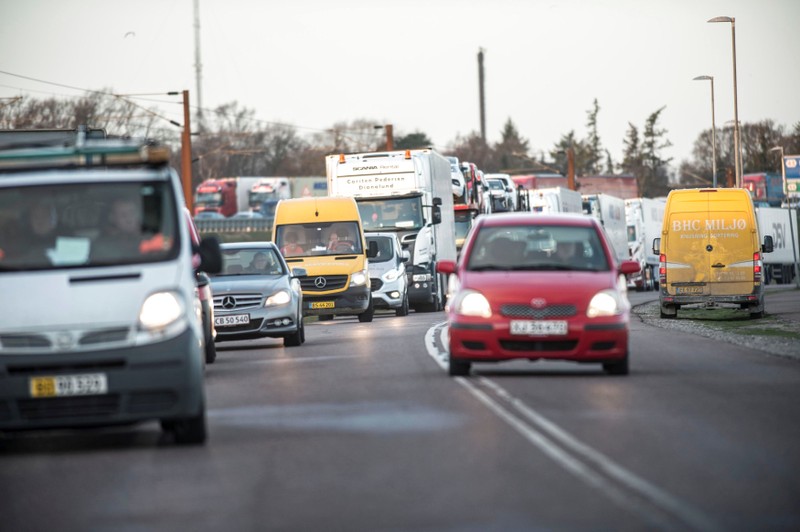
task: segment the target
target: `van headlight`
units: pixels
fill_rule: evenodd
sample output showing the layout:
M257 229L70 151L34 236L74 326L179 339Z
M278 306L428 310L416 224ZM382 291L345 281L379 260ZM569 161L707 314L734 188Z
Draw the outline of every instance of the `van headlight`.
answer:
M288 291L284 290L280 290L266 299L264 305L265 307L285 305L291 301L291 296Z
M594 295L587 309L587 317L591 318L605 316L613 316L623 313L624 307L621 301L618 292L611 290L604 290Z
M466 316L472 316L488 318L492 315L490 304L486 298L482 293L472 290L464 290L459 296L455 309L456 313Z
M368 279L366 270L361 270L361 271L353 273L351 276L350 286L358 286L365 285Z
M400 277L400 273L398 270L392 269L385 273L382 277L382 279L386 282L392 282L396 280Z
M175 292L169 291L153 293L144 301L139 314L139 325L141 329L148 331L154 331L163 329L173 324L183 317L185 313L185 306L180 295Z

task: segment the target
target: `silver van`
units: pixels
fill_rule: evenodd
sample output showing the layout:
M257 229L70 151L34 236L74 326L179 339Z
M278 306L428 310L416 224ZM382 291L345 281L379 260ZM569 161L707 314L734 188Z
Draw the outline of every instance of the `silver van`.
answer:
M397 234L392 232L366 233L367 242L370 247L377 246L377 256L369 258L368 266L373 302L375 309L386 309L395 310L396 316L404 316L409 313L408 292L408 284L405 264L411 259L408 250L403 250Z
M204 384L204 339L194 273L193 253L200 254L199 270L218 271L221 261L218 243L208 239L194 247L182 211L184 203L180 179L169 165L168 149L129 140L88 139L77 133L74 142L50 147L0 151L0 390L0 430L67 428L133 423L156 419L177 443L199 444L206 440Z

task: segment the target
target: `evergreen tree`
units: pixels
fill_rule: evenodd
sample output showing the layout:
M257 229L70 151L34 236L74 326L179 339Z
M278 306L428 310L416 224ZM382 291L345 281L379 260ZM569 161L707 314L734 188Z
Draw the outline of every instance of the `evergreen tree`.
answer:
M527 164L530 158L528 156L529 144L528 140L521 138L518 131L509 116L501 132L501 141L496 144L494 148L495 155L493 159L496 163L493 167L486 170L489 172L494 172L523 167Z
M593 107L587 113L587 124L588 136L585 142L585 146L587 154L586 171L587 174L601 174L601 163L603 156L603 150L599 136L597 119L600 109L598 101L595 97L593 103Z
M661 151L673 145L666 137L667 130L658 126L658 120L665 107L661 107L650 115L646 120L642 139L641 152L643 168L643 173L639 179L639 193L645 197L654 197L668 194L669 189L668 182L668 165L672 158L663 158Z

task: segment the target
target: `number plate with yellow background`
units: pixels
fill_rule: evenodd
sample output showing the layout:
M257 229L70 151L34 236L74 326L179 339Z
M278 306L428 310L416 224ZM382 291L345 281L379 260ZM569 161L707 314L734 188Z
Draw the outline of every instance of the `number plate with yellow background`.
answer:
M334 308L335 306L333 301L324 301L320 302L312 302L310 308L313 309L327 309Z
M30 379L29 396L39 398L84 395L93 395L104 394L108 392L108 388L107 379L105 374L85 374L81 375L35 377Z

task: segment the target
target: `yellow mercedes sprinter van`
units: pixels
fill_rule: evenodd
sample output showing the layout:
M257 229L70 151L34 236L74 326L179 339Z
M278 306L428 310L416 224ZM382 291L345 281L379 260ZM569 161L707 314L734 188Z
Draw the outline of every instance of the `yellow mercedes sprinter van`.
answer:
M360 322L372 322L374 312L368 270L368 252L358 208L354 199L349 197L309 197L296 199L281 200L276 207L273 230L273 239L290 267L303 267L308 275L299 278L303 293L303 315L318 315L320 320L332 319L336 315L357 315Z
M672 318L683 305L700 304L710 307L726 304L737 305L742 309L749 309L751 318L763 317L764 305L762 275L763 271L762 254L772 252L772 236L764 236L762 243L751 197L747 190L730 188L672 190L667 199L661 237L654 240L653 250L659 257L660 302L662 318Z

